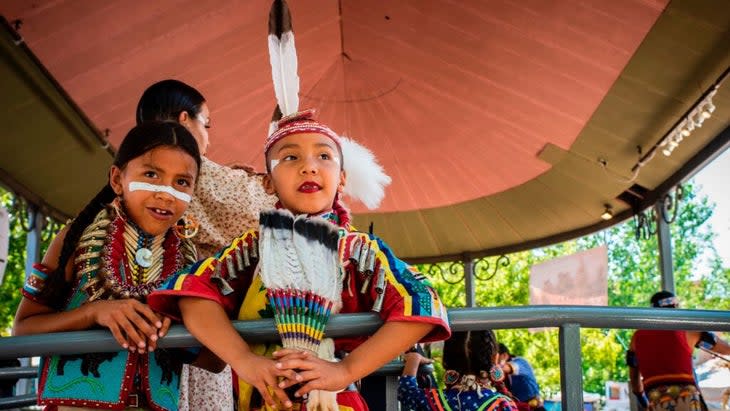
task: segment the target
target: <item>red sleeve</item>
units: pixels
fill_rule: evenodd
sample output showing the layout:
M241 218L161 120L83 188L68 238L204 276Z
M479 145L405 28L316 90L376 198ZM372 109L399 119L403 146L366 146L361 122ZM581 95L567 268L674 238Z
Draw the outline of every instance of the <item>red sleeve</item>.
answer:
M433 330L423 338L421 342L439 341L449 338L450 330L446 308L436 292L421 273L411 266L396 258L386 244L376 237L361 233L350 233L341 243L341 255L346 262L346 275L342 293L343 307L340 313L351 313L367 311L376 311L384 321L400 321L417 322L435 324ZM353 342L362 339L353 338ZM353 345L348 342L342 345Z
M161 286L147 297L147 303L155 310L176 319L181 318L178 301L182 297L191 297L202 298L214 301L222 306L230 318L235 318L241 302L252 280L254 269L258 260L258 248L256 232L251 231L233 240L231 244L223 249L214 256L196 263L180 271L166 280Z

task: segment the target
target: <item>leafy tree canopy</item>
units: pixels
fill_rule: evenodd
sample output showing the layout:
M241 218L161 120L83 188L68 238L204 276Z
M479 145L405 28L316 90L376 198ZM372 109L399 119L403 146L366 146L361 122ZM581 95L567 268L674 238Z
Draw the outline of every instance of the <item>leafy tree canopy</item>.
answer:
M658 261L657 239L655 235L636 240L637 221L633 219L601 232L578 239L547 247L509 255L510 265L499 269L494 277L486 281L475 280L475 300L478 307L515 306L529 304L529 270L532 265L602 245L608 247L608 301L610 306L648 307L651 295L660 290L660 272ZM730 290L730 270L723 269L721 260L712 243L715 234L707 221L712 214L714 205L704 196L699 196L694 186L686 184L675 222L670 225L672 240L674 274L677 293L684 308L707 309L727 309L730 303L725 297ZM603 393L606 380L627 381L628 375L624 360L624 351L634 330L604 330L583 328L581 332L584 388L587 392ZM524 357L533 365L544 396L549 397L560 390L560 374L557 329L533 333L525 329L497 330L498 339L507 345L514 354ZM419 268L427 274L448 307L465 306L465 291L463 282L456 282L463 271L457 273L452 263L439 263L437 270L425 265ZM497 257L487 259L492 267L497 263ZM441 271L444 275L433 275ZM700 266L708 267L701 271Z
M9 192L0 187L0 205L8 210L10 223L9 247L8 252L8 260L2 284L0 286L0 332L0 336L10 336L10 330L16 310L21 298L21 288L24 282L25 276L26 247L28 223L27 213L22 202L18 203L16 198ZM41 255L45 252L53 233L60 228L56 225L47 224L42 234Z

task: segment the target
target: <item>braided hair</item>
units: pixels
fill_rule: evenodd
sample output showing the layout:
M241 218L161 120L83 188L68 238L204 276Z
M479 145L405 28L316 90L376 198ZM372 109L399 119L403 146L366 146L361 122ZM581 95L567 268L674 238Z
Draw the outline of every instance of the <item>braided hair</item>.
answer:
M492 330L478 330L474 331L454 332L449 340L445 340L443 351L443 364L445 369L458 371L461 375L469 375L467 374L479 375L480 371L489 371L494 364L494 359L497 352L497 342L495 334Z
M200 153L195 139L185 127L175 122L167 121L154 121L135 126L127 135L120 145L112 165L122 169L131 161L158 147L176 147L190 155L195 160L199 171L201 163ZM116 194L108 182L83 209L71 223L68 228L60 253L57 267L49 276L39 296L43 301L47 301L53 308L59 310L63 308L65 298L70 292L72 282L66 281L65 270L76 249L78 242L84 231L94 220L96 216L104 207L115 199Z

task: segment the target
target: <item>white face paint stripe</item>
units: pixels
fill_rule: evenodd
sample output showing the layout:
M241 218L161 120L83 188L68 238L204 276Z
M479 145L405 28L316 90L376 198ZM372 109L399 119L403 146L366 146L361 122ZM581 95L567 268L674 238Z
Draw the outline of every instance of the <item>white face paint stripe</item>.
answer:
M170 186L156 185L144 182L129 182L129 191L138 191L138 190L154 192L163 192L168 194L182 201L189 203L191 200L191 195L182 192L177 190Z

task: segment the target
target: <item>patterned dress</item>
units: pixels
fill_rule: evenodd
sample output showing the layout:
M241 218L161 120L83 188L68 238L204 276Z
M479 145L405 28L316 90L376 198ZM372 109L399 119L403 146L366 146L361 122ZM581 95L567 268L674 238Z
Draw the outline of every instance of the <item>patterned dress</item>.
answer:
M378 312L383 321L406 321L435 324L435 328L424 338L423 342L442 340L450 336L446 308L423 276L410 266L395 257L387 246L375 236L357 232L343 232L339 243L341 262L344 271L341 313L354 313L372 310ZM204 298L218 302L228 313L230 317L245 320L272 317L273 313L266 297L266 290L259 276L254 276L254 268L257 262L257 233L252 231L240 236L215 256L188 268L169 280L150 296L149 303L155 309L173 317L179 317L178 298L186 296ZM243 381L239 381L239 410L263 410L258 392ZM346 391L337 395L340 410L366 410L367 406L357 392ZM336 351L351 351L368 337L339 338L335 340ZM268 355L277 349L277 345L252 345L252 351L261 355Z
M466 411L517 411L517 407L511 398L485 388L478 392L474 390L467 390L461 391L454 389L443 391L436 389L424 389L419 387L415 376L402 376L399 381L398 396L403 411L443 411L457 410Z
M273 208L277 197L266 194L262 184L262 175L220 165L203 156L199 178L196 184L195 194L186 214L199 222L199 232L192 240L196 245L199 256L205 258L213 255L234 238L251 229L258 227L258 217L261 210ZM181 373L179 411L198 410L233 410L233 379L229 365L221 373L212 373L197 367L185 365Z

